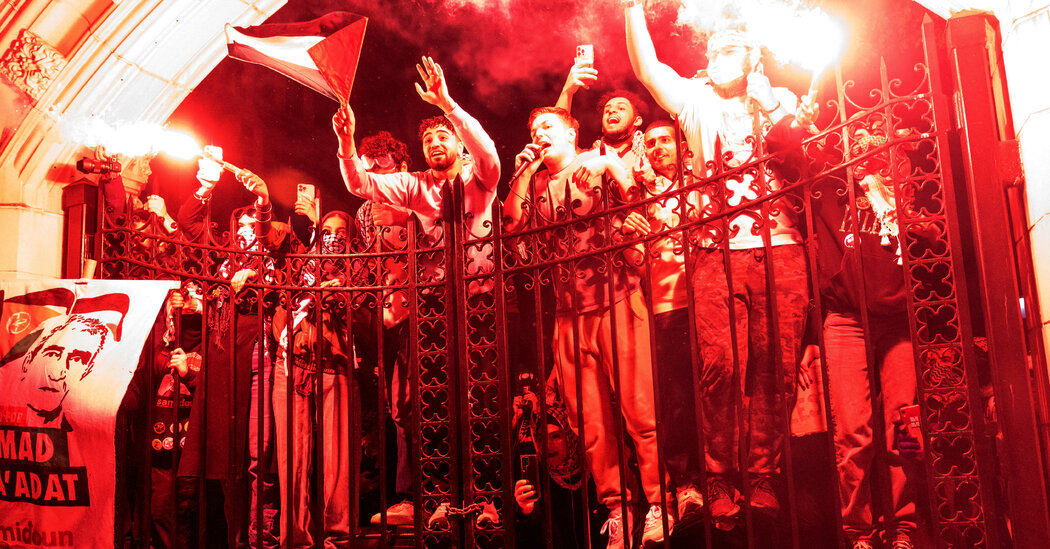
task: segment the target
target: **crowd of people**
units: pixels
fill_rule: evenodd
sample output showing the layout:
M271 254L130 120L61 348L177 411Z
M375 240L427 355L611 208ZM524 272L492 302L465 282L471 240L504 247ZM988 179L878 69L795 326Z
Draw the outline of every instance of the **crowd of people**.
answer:
M468 309L493 307L498 263L524 273L547 268L552 295L535 371L542 379L504 407L516 439L502 449L515 452L514 502L498 511L515 517L519 540L542 540L545 527L554 547L580 547L590 537L610 548L664 543L686 524L701 520L730 531L752 515L778 516L785 502L785 443L799 391L812 388L815 371L827 371L842 529L852 549L915 547L921 447L901 412L916 403L915 369L908 329L894 174L908 173L909 165L890 166L882 149L893 136L868 119L853 124L852 177L795 185L810 162L800 146L817 114L815 100L772 85L762 69L760 48L744 30L723 30L709 37L707 70L685 78L659 60L639 2L626 2L628 53L636 77L667 116L649 116L645 98L616 89L601 98L601 138L584 148L571 108L576 90L596 84L598 73L585 58L573 65L556 106L535 108L527 121L531 139L517 154L512 178L502 180L497 148L482 125L451 98L441 65L425 57L419 66L418 96L443 112L418 126L426 170L410 171L407 147L386 131L357 141L354 109L344 104L332 118L346 190L366 201L356 213L319 210L313 197L301 194L287 223L275 221L265 180L242 169L235 176L256 199L233 213L227 227L207 222L208 203L223 166L210 156L200 159L199 187L173 218L154 196L127 219L155 265L184 260L173 241L213 244L228 235L230 253L197 258L199 279L173 293L158 325L151 375L142 367L125 404L129 415L154 406L143 447L152 452L153 537L157 546L195 546L200 485L216 487L207 499L222 502L229 546L350 546L352 487L370 443L350 440L352 416L385 403L373 431L389 416L394 433L391 500L370 521L393 526L417 524L420 471L413 472L413 359L413 304L430 309L439 294L408 295L409 281L424 271L438 278L461 272ZM422 245L440 245L454 223L466 245L461 270L423 264L413 272L405 261L384 261L377 279L353 254L405 251L407 227L418 227ZM342 288L391 287L366 307ZM355 394L353 376L371 376L377 395ZM467 322L467 339L489 338L495 329ZM185 402L176 421L165 423L175 402ZM495 247L496 222L507 245ZM579 512L582 500L604 510ZM109 217L123 218L123 206L112 206ZM259 291L268 285L299 290Z

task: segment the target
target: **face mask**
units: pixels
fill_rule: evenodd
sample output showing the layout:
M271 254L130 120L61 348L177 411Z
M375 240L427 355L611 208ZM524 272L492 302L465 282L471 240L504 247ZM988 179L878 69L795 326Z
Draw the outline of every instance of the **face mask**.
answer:
M237 227L237 239L241 249L246 250L250 249L256 244L256 235L253 225L242 225Z
M343 232L326 232L328 231L322 233L322 253L329 254L344 254L346 249L347 235Z
M734 63L732 58L725 60L717 60L708 65L707 71L707 75L715 85L723 86L731 83L744 76L743 68L738 61Z

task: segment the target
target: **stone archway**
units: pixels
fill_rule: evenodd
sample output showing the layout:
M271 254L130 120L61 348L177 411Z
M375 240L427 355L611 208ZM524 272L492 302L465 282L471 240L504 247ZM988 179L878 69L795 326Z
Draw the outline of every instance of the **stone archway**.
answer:
M286 0L157 0L118 2L107 0L30 0L0 5L0 45L7 45L0 57L0 76L5 85L0 116L4 134L0 144L0 267L0 277L43 278L60 276L63 217L61 200L63 187L80 177L71 164L83 153L81 145L62 141L56 118L65 115L94 116L111 123L136 121L163 123L188 94L225 56L224 24L249 25L261 23L283 5Z

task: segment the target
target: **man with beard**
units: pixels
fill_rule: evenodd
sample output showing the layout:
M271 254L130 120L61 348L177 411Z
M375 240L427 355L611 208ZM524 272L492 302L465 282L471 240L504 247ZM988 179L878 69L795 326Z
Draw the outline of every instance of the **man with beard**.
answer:
M355 123L354 112L347 106L342 107L332 119L339 143L338 154L345 183L350 192L371 201L374 215L378 204L396 206L415 214L431 246L440 246L443 240L443 230L458 222L465 232L464 241L488 237L492 231L492 211L500 174L500 165L495 145L478 121L465 112L449 95L442 68L428 56L416 67L426 87L416 84L416 91L423 100L441 109L445 116L424 119L420 124L419 134L428 170L420 172L377 173L375 165L360 156L354 140ZM468 305L474 315L468 322L467 330L492 330L474 322L478 311L492 311L492 278L483 276L493 271L492 243L468 246L466 253L465 276L474 277L468 285ZM439 291L423 294L424 302L419 315L432 317L444 338L446 324L440 317L449 307L440 305L440 300L453 298ZM411 506L402 500L386 511L388 523L411 523L415 514ZM441 265L425 264L427 283L442 280L444 276ZM454 196L458 196L463 210L462 219L451 220ZM472 157L471 163L464 160L465 150Z
M498 155L494 143L477 120L465 112L449 95L442 68L426 56L417 68L426 86L425 90L417 82L416 89L423 100L440 108L445 116L425 119L420 124L419 135L429 170L421 172L398 172L387 174L369 172L362 158L358 155L354 139L355 115L348 105L341 108L333 118L333 125L338 138L340 165L347 188L352 194L380 203L402 207L416 214L426 234L436 239L441 235L439 220L453 193L461 195L468 238L485 237L491 232L491 209L495 200L500 171ZM471 249L474 257L468 259L468 275L491 271L491 245L481 250ZM463 160L464 148L473 159L473 164L465 164ZM454 181L461 182L453 188Z
M344 547L349 546L350 454L349 434L350 376L353 368L354 348L346 330L345 314L352 305L338 302L343 297L316 292L305 292L290 300L290 308L279 306L274 314L273 335L277 343L273 404L276 428L278 476L280 481L281 501L290 505L285 512L292 514L291 531L281 530L281 547L314 547L311 524L313 464L316 444L323 446L323 486L321 490L323 515L313 519L322 521L323 540L317 540L318 545ZM320 288L346 285L347 277L344 260L322 256L348 253L348 242L352 235L349 214L333 210L321 220L320 237L312 244L322 257L311 261L302 269L300 285L314 286L320 276ZM316 325L318 296L328 303L322 305L323 325L319 331ZM313 422L319 406L323 418L318 441L313 435L318 429ZM316 356L318 331L324 342L321 356ZM315 384L321 382L321 402L315 401Z
M623 89L616 89L603 94L597 103L602 116L602 135L590 148L599 150L599 155L614 150L629 170L637 166L644 154L641 129L647 109L644 100L633 92ZM581 88L587 87L598 79L597 71L587 62L578 60L571 69L556 106L571 114L571 106L574 95Z
M603 531L609 533L608 548L617 549L624 547L624 525L631 524L629 506L632 495L621 490L619 458L622 441L615 422L614 388L619 387L620 412L636 452L642 488L650 505L642 538L643 544L663 542L665 536L656 437L648 314L639 286L638 258L628 255L633 248L609 256L591 253L604 246L610 220L598 214L612 205L608 195L618 193L623 202L633 202L636 188L616 155L577 154L575 123L564 109L546 107L533 110L529 124L532 140L515 160L526 167L518 179L511 182L511 192L503 207L508 231L542 227L582 218L567 225L573 229L570 237L551 234L548 247L558 257L579 256L567 267L573 274L553 273L557 309L554 324L554 368L571 427L584 438L589 467L597 488L599 501L611 511ZM583 402L577 400L577 385L582 386ZM672 517L667 515L668 527L673 527ZM581 408L583 425L577 424ZM611 188L604 189L606 177Z
M664 450L664 460L676 494L679 519L696 518L704 500L699 489L699 461L696 442L692 437L680 434L697 432L693 388L685 381L693 378L689 325L688 297L684 247L687 240L682 232L672 232L650 241L647 248L647 258L650 264L650 282L656 352L661 393L660 419L657 423ZM647 154L633 171L634 180L640 185L647 200L643 207L644 215L638 211L629 212L622 229L625 235L647 235L672 230L681 225L682 219L692 217L689 208L695 208L696 200L688 200L683 189L694 182L687 169L678 177L678 144L675 140L675 126L665 119L650 124L643 135Z
M661 107L678 117L691 152L694 175L713 178L702 190L701 221L726 209L754 203L726 220L719 219L704 226L692 269L698 342L703 364L701 384L710 511L716 521L729 521L739 513L739 488L743 488L753 509L774 515L780 507L774 490L784 433L783 408L792 409L805 308L809 300L806 263L791 205L780 199L768 201L769 219L764 219L762 200L781 185L762 164L721 179L717 170L741 167L763 153L762 130L795 111L797 97L785 88L772 88L762 69L760 48L751 36L740 30L719 31L708 38L708 69L697 78L684 78L657 58L640 0L629 0L625 8L627 47L634 72ZM750 406L743 433L738 432L738 413L746 403ZM767 268L775 273L775 286L767 283ZM748 485L737 482L746 467ZM779 333L779 341L771 341L772 333ZM751 441L741 449L740 440Z

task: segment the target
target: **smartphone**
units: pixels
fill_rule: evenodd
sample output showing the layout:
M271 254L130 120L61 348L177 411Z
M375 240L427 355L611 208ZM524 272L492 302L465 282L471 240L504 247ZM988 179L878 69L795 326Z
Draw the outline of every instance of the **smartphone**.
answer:
M535 454L520 455L519 460L521 479L525 479L532 487L537 496L540 494L539 467L538 456Z
M207 145L203 147L204 155L213 160L220 163L223 159L223 151L221 147L212 145Z
M300 183L297 187L297 201L301 200L314 201L316 197L316 187L312 184L304 184Z
M589 44L577 45L575 60L576 63L584 63L591 67L594 65L594 54L593 45Z
M198 163L200 169L198 176L207 181L217 182L220 178L222 173L223 152L222 148L217 146L208 145L203 147L204 158L200 159Z
M920 449L922 449L923 439L921 429L921 422L919 406L916 404L902 407L899 411L900 417L903 424L909 435L916 439L920 445Z

